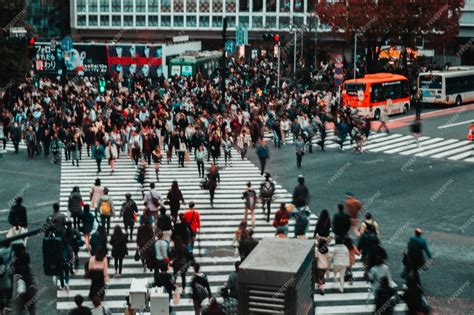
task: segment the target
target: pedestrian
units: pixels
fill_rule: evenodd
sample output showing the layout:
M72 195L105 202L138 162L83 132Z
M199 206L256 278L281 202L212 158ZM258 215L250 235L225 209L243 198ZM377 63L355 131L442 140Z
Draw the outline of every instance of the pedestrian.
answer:
M245 129L242 129L241 133L240 134L237 138L237 146L239 150L242 160L246 157L247 152L248 148L251 144L251 139L250 135L248 135Z
M325 127L325 122L322 122L319 126L320 139L317 144L321 147L321 152L325 152L325 140L327 136L326 125Z
M286 207L285 203L281 203L279 209L275 214L273 222L273 227L275 227L276 231L276 235L284 233L283 234L288 237L288 223L290 214Z
M313 238L318 241L321 239L327 240L325 241L330 242L331 221L329 215L329 213L327 209L323 209L321 212L316 225L314 233Z
M155 188L155 183L151 182L153 183L150 183L150 188L144 195L144 200L146 204L146 206L150 211L153 217L155 222L157 221L158 213L158 209L160 206L162 201L161 200L161 195Z
M133 142L131 146L131 155L130 155L135 164L135 168L136 167L138 166L138 162L141 156L141 148L138 142Z
M264 214L266 214L267 221L268 223L270 219L271 209L271 204L274 196L275 190L275 183L271 180L271 176L269 173L265 173L265 180L261 182L259 191L262 204L262 209Z
M389 130L387 126L388 118L388 111L387 106L384 106L380 114L379 123L380 121L379 129L378 127L377 132L380 132L383 127L388 135L389 131Z
M168 293L169 300L171 300L173 295L173 291L177 290L176 289L176 285L174 280L172 274L168 273L168 267L167 265L163 265L161 266L155 270L154 275L154 280L153 287L163 287L166 293ZM172 314L171 303L168 304L170 304L169 309L169 314Z
M68 221L66 224L66 230L64 236L65 240L68 245L72 249L73 255L69 261L74 262L74 270L77 270L79 267L79 253L80 247L84 246L85 243L80 233L77 229L73 227L72 221ZM72 263L70 263L70 264L72 268ZM73 272L73 270L71 267L71 271Z
M114 260L115 275L121 275L122 273L123 260L128 254L127 244L128 236L126 233L123 233L121 228L119 225L115 225L113 233L110 240L110 244L112 247L112 256Z
M108 308L102 305L102 301L103 297L102 298L98 296L94 296L92 299L93 307L91 310L92 315L112 315L112 311Z
M306 185L305 184L305 179L303 175L299 175L297 180L299 184L295 186L292 197L294 206L298 208L306 207L309 203L309 191Z
M392 315L394 311L394 308L397 303L397 291L393 288L390 287L389 283L389 279L386 277L382 277L380 280L380 286L374 294L375 310L375 314L382 315Z
M332 256L329 250L328 245L325 239L320 239L317 244L316 257L316 282L318 285L320 290L320 294L323 295L325 294L324 286L325 282L325 276L327 271L329 267Z
M71 157L72 165L75 166L79 167L79 156L80 150L77 142L73 140L69 145L69 148Z
M362 209L362 203L356 198L355 198L353 193L347 191L346 195L346 199L344 203L345 208L349 216L350 216L352 228L356 235L358 236L359 220L359 215Z
M411 126L410 125L412 135L415 137L416 141L417 147L420 147L419 139L421 136L422 129L422 125L421 118L417 117L414 121Z
M144 197L144 186L146 178L147 164L146 160L144 159L142 159L139 164L137 168L137 172L136 179L139 184L140 184L142 196Z
M84 299L82 295L78 294L74 296L74 301L76 305L77 306L73 309L69 311L68 315L92 315L91 311L88 307L82 306Z
M241 240L240 238L239 247L239 253L242 263L245 259L258 244L258 240L257 240L253 237L254 231L254 230L250 228L250 229L242 231Z
M60 154L60 150L62 147L63 146L61 141L59 139L57 134L55 134L52 139L50 147L51 147L51 151L53 154L53 164L57 164L61 159Z
M230 295L229 289L225 287L221 289L221 293L222 301L220 305L223 313L221 314L230 315L237 315L238 313L238 299L235 297Z
M211 298L212 295L209 283L207 277L204 273L200 272L200 266L198 263L194 263L194 275L191 284L192 293L192 297L195 315L201 315L201 305L203 301L207 298Z
M393 282L391 274L388 266L385 264L383 259L378 259L374 262L374 266L370 268L370 269L368 273L368 278L371 284L371 291L375 294L379 288L380 287L382 278L384 277L388 278L389 286L393 288L397 286L395 282Z
M257 198L256 193L252 186L251 182L247 182L246 186L247 186L245 191L243 193L241 198L245 200L244 208L245 206L244 215L244 222L247 222L248 218L248 212L250 211L251 215L251 219L252 227L253 229L255 226L255 212L256 200Z
M92 149L92 158L95 159L97 166L97 173L100 173L101 171L101 163L103 158L105 158L105 150L103 146L98 139L97 141L96 139L94 147Z
M220 156L221 140L218 134L216 133L214 133L210 140L210 152L213 159L213 164L216 164Z
M59 275L60 286L57 288L61 291L66 290L64 291L69 291L69 286L70 276L73 271L72 263L74 259L74 255L73 250L70 243L69 243L67 238L63 236L60 240L62 244L62 260L58 267L60 272Z
M110 165L111 169L111 174L114 173L115 169L115 164L118 157L118 150L117 146L114 141L110 140L107 142L107 146L105 150L105 155L108 161L108 165Z
M140 258L144 269L142 270L145 272L147 268L148 262L151 257L149 257L149 249L153 243L155 238L155 234L152 225L149 220L141 220L140 225L137 231L137 240L136 238L137 246L137 250L135 254L135 259L137 262Z
M154 242L155 262L155 271L156 273L161 267L165 267L168 268L168 265L170 261L169 254L169 243L168 241L164 239L164 236L162 232L158 229L156 231L157 240Z
M301 168L302 163L302 159L305 153L305 143L303 139L301 134L300 133L297 137L297 138L294 143L295 145L296 158L297 164L297 168Z
M207 175L208 185L211 207L213 207L213 205L215 193L218 183L220 183L220 174L216 165L217 164L211 164L210 170L209 171Z
M91 205L94 209L97 214L99 206L99 204L98 203L101 197L104 193L104 188L101 184L101 180L98 178L97 178L94 183L94 184L91 189L90 193L90 197Z
M129 235L130 236L130 240L132 240L133 236L133 231L136 220L137 222L138 212L138 208L130 193L125 194L125 200L122 205L121 208L120 214L122 217L125 229L125 234Z
M373 225L377 236L380 240L381 235L380 232L380 227L378 223L374 220L372 214L369 212L368 211L365 215L365 220L361 223L359 231L359 235L362 235L365 231L366 230L368 225Z
M263 137L260 137L260 138L256 147L256 153L258 157L260 164L261 174L263 177L264 171L265 173L266 161L270 158L270 154L269 149Z
M237 260L234 264L235 271L232 271L229 275L226 283L225 284L225 288L229 289L228 290L228 294L229 296L238 300L239 296L239 269L241 262Z
M364 278L366 278L368 271L371 267L374 254L374 250L375 246L378 242L378 239L373 225L368 225L363 233L360 237L357 247L361 254L362 261L364 265Z
M226 315L229 313L225 313L221 305L218 300L214 297L210 297L209 302L208 304L201 309L200 314L203 315Z
M336 237L336 244L333 249L333 264L334 282L337 283L336 276L339 273L339 282L340 286L339 290L342 294L344 291L344 286L346 270L350 265L349 252L347 248L344 244L344 239L340 237Z
M113 200L111 196L109 194L109 190L106 186L103 190L103 195L99 198L98 203L98 208L100 215L101 221L101 225L107 228L107 234L109 234L111 217L115 216L115 210Z
M229 165L232 166L232 158L231 153L233 146L233 142L231 137L229 136L225 136L222 143L222 147L224 152L225 165L227 168L227 164L229 160Z
M200 179L201 177L203 178L205 174L204 169L204 158L205 154L204 150L204 146L201 144L195 152L195 157L197 165L199 175Z
M181 203L181 202L184 203L184 198L182 193L179 187L177 180L173 180L170 190L168 191L167 198L169 204L172 220L173 218L173 224L176 223L179 209L180 209Z
M22 205L23 201L23 197L18 197L15 199L15 203L11 208L8 217L8 222L13 226L18 226L22 227L26 229L28 228L27 209Z
M10 134L10 138L12 141L14 146L14 150L15 154L18 154L19 150L19 144L21 140L22 135L21 128L18 123L19 122L14 122L13 128L11 129Z
M83 234L87 252L90 254L91 249L90 244L90 235L93 229L95 219L94 215L90 212L90 206L87 204L85 204L83 210L83 215L81 219L82 223L82 230L80 230Z
M49 215L47 218L45 228L46 226L46 230L50 230L51 231L59 237L63 237L66 229L66 223L67 219L65 215L62 213L60 213L60 207L58 203L54 203L56 204L53 204L53 214Z
M12 251L10 247L0 247L0 261L1 265L0 272L0 310L2 313L6 313L12 310L11 306L13 291L13 280L12 282L13 274L12 261L14 258Z
M171 260L171 264L173 268L173 278L181 277L181 285L182 289L181 294L185 294L186 284L186 274L188 269L190 265L196 263L193 254L188 249L185 243L179 239L175 239L175 245L170 251L169 256Z
M351 286L353 283L353 278L352 267L355 265L356 261L356 256L359 256L360 254L359 250L357 248L353 243L351 238L346 237L344 240L344 243L347 248L349 252L349 258L350 264L346 270L345 279L346 281L350 281Z
M351 228L351 224L350 217L344 210L344 205L340 204L337 205L338 209L338 212L333 216L332 225L332 230L336 236L338 236L344 238L346 237L348 233Z
M84 204L80 190L78 186L74 186L72 191L69 196L68 201L68 210L71 214L71 216L73 219L73 225L76 230L81 224L82 212L82 208Z
M107 234L104 226L103 225L99 225L94 233L92 234L90 244L91 249L90 253L93 257L96 253L100 249L104 250L106 255L107 255Z
M415 231L414 236L410 237L410 238L407 244L407 256L408 260L407 269L407 274L412 270L416 278L419 278L419 268L426 268L426 261L425 254L428 259L432 259L433 256L428 246L427 242L423 236L423 230L420 228L416 228Z
M201 226L200 214L195 208L195 204L192 200L189 204L189 208L184 214L184 219L188 224L190 228L190 234L189 251L193 253L194 243L195 241L198 233L199 233Z
M37 145L37 137L35 131L33 130L33 126L29 126L28 129L25 134L25 140L27 148L28 154L28 158L31 159L34 157L35 150Z
M163 235L163 239L169 242L171 239L172 230L173 226L172 219L169 215L166 214L166 208L162 206L159 210L160 211L160 215L158 217L157 226L156 226L158 230L160 230Z
M89 298L94 301L94 297L95 298L103 299L105 295L106 284L109 280L108 267L108 263L105 248L99 247L96 252L88 261L85 266L85 274L86 278L91 280L91 283L89 291Z
M159 182L159 173L161 165L162 155L161 150L159 145L156 145L156 146L152 153L152 158L154 166L156 177L157 182Z
M407 307L406 314L410 315L431 314L430 309L427 303L427 299L424 296L422 287L417 278L413 275L407 277L406 282L406 286L402 295L402 300L406 303Z

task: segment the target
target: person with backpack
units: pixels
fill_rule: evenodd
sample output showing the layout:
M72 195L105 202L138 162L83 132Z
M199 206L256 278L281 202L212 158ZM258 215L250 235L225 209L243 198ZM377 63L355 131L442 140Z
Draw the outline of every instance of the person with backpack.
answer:
M169 215L166 214L166 208L164 207L160 207L160 214L158 217L158 219L156 227L158 229L162 232L164 240L168 241L168 243L171 239L172 231L173 228L172 219Z
M87 252L90 253L90 236L93 229L95 219L94 215L90 212L90 206L87 204L85 204L83 210L83 214L81 219L82 223L82 228L81 226L80 230L83 234Z
M101 141L97 140L96 139L94 147L92 147L92 158L95 159L97 166L97 173L100 173L101 171L101 165L102 159L106 157L105 155L105 151L104 146L99 142Z
M15 204L12 206L8 216L8 222L13 226L19 226L24 228L27 229L28 227L27 213L27 209L22 205L23 201L23 197L17 197L15 200Z
M113 200L109 194L109 189L106 187L104 187L103 194L99 199L98 202L98 208L100 215L101 221L101 225L105 227L106 227L107 233L108 234L109 234L110 228L110 223L111 217L115 215L114 206Z
M285 203L281 203L279 209L275 214L273 222L273 227L277 228L276 229L276 235L283 233L283 234L287 236L288 234L288 223L290 215L289 211L288 211L286 206Z
M153 183L150 183L150 188L144 195L144 200L146 204L146 206L150 211L153 216L154 220L154 222L156 222L158 217L158 210L161 204L161 196L159 192L155 189L155 183L151 182Z
M66 224L66 230L64 236L64 238L69 247L71 248L73 253L73 257L69 260L71 260L70 266L77 270L79 267L79 249L85 244L80 233L77 229L73 227L72 221L68 221ZM72 262L74 262L74 266L72 266Z
M211 298L212 295L209 283L206 275L200 272L200 266L198 263L194 263L194 275L191 283L192 297L195 315L200 315L202 302L207 298Z
M270 219L271 209L271 204L275 191L275 185L273 181L271 180L271 176L269 173L265 173L265 180L261 182L260 187L260 196L262 204L262 209L264 214L266 213L267 221L268 223Z
M380 238L380 227L378 223L374 220L371 214L372 213L367 212L365 215L365 220L361 223L359 231L359 234L362 235L365 231L366 230L368 225L373 225L376 233L377 237Z
M74 228L78 228L80 226L81 222L82 212L82 208L84 204L84 202L78 186L74 186L72 191L68 199L68 210L71 214L71 216L73 219L73 224Z
M124 233L119 225L114 226L114 231L110 239L110 244L112 247L112 256L114 260L115 275L121 275L122 271L123 261L124 257L128 255L127 243L128 237L126 233Z
M120 214L122 217L125 229L125 233L127 233L130 237L131 241L133 237L133 233L134 225L137 220L138 212L138 208L135 202L131 197L131 193L127 193L125 196L125 200L122 205L121 208Z
M59 237L63 237L66 229L66 223L67 219L65 215L62 213L60 213L60 207L58 203L54 203L56 204L53 204L53 214L47 217L46 224L45 228L52 231L55 235Z
M255 209L257 196L255 191L252 186L251 182L250 181L246 183L247 188L243 193L241 198L245 200L245 204L244 217L243 221L247 223L248 217L248 213L250 210L251 216L251 221L253 229L255 226Z

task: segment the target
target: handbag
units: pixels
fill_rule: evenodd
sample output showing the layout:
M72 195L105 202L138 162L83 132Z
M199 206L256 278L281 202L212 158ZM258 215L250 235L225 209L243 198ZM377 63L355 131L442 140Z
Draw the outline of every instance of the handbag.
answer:
M138 262L140 259L140 255L138 249L137 249L134 256L134 260Z

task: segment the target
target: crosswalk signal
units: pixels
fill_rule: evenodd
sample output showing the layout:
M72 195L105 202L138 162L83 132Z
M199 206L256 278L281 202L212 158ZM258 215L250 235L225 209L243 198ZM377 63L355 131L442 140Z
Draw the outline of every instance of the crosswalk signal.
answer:
M99 81L99 93L104 94L106 89L106 83L104 79L102 78L100 78Z
M39 78L36 76L34 76L33 79L33 83L35 88L39 88Z
M276 44L280 44L280 37L278 33L264 33L263 35L263 39L266 41L272 41Z

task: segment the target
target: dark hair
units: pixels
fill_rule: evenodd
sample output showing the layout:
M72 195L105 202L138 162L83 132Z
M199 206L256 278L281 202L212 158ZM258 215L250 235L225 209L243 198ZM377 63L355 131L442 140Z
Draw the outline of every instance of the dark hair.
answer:
M344 240L344 245L349 249L347 250L352 250L354 246L352 239L348 237L347 236Z
M60 207L58 203L54 203L53 206L54 213L55 212L59 212Z
M328 250L327 241L324 239L319 239L318 244L318 250L320 253L325 254L330 250Z
M336 244L343 244L344 242L344 238L339 236L337 236L335 240Z
M298 177L298 182L300 185L304 184L305 181L304 177Z
M190 203L189 201L189 208L194 208L195 204L192 200Z
M90 205L88 204L84 204L83 210L85 213L89 213L90 211Z
M84 301L84 299L82 295L79 294L75 295L74 300L74 301L77 306L81 306Z
M194 263L193 267L195 272L198 273L200 270L200 264L198 263Z
M162 206L159 208L159 210L161 215L165 215L166 213L166 208Z
M118 225L115 225L113 235L117 235L122 236L123 234L123 232L120 226L121 225L116 224Z
M220 292L222 297L225 298L229 297L229 289L226 287L222 287L224 288L221 288Z
M16 204L20 205L21 203L22 205L23 199L22 197L21 197L17 197L15 200Z
M98 178L95 180L95 184L93 185L97 186L100 186L101 185L101 181L100 178Z
M344 205L342 204L338 204L337 207L340 213L341 212L344 210Z
M180 189L179 188L177 180L173 180L171 187L171 191L176 192Z
M153 183L150 183L150 188L153 189L155 188L155 183L151 182Z
M99 306L101 304L101 300L99 296L98 295L94 295L92 298L92 302L94 306L95 307Z
M372 216L370 212L367 212L365 216L366 219L368 220L372 219Z
M247 187L251 187L251 185L252 185L250 181L249 180L246 184Z
M327 209L323 209L320 214L317 224L319 227L319 224L323 225L329 225L330 227L330 220L329 213Z
M239 269L241 262L240 261L236 261L234 264L234 266L237 273L239 270Z
M388 289L389 287L389 281L387 277L385 276L384 276L380 278L380 288L384 289Z
M76 192L80 193L80 190L78 186L74 186L72 192Z

